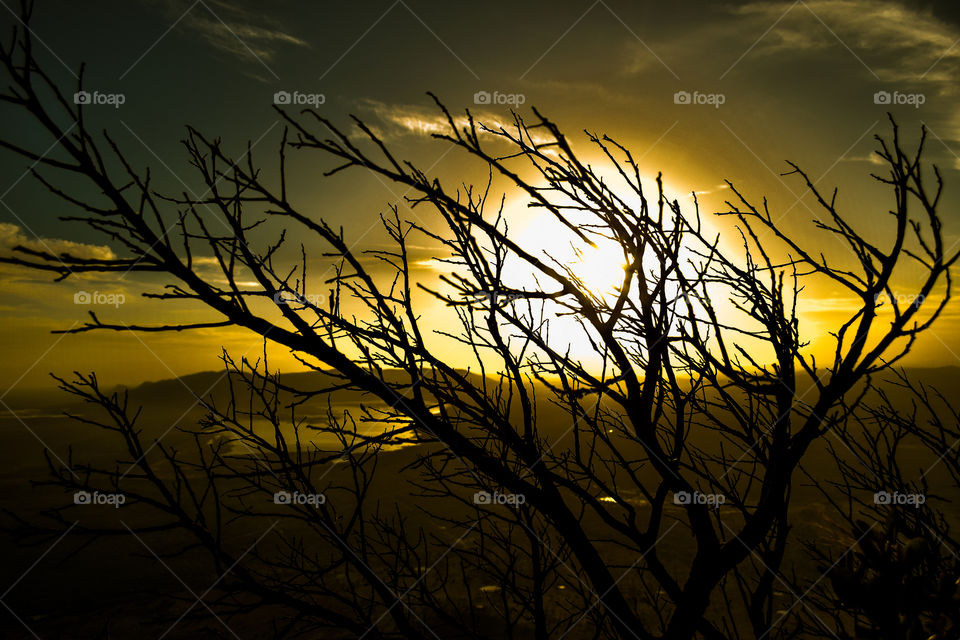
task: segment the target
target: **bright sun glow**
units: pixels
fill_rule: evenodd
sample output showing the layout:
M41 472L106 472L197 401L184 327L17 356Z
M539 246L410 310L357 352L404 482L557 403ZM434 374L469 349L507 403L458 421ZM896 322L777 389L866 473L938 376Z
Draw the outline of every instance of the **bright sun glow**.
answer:
M623 283L626 265L623 259L622 251L612 242L606 242L596 248L586 247L578 257L573 251L574 257L570 260L562 260L583 283L586 289L598 296L604 297L618 292Z
M583 283L585 289L599 297L614 296L623 283L625 275L625 264L622 250L614 241L592 238L597 247L586 245L548 213L540 213L518 236L517 243L553 268L564 267ZM513 274L524 289L537 287L532 268L518 265L518 270Z
M610 303L615 299L623 284L626 275L623 251L614 241L594 238L596 247L585 246L571 231L558 222L554 216L548 213L541 213L533 218L529 225L517 237L518 244L555 268L559 265L565 267L582 282L584 288L594 296ZM566 313L556 314L557 307L547 305L547 322L549 341L561 351L568 348L588 366L598 366L600 362L576 316ZM558 285L541 275L536 277L532 269L516 260L508 285L527 290L535 290L540 286L554 290Z
M621 293L627 273L623 248L616 241L596 235L597 219L572 208L565 211L567 223L583 225L578 228L589 237L595 246L588 245L550 212L529 208L525 199L521 197L506 204L506 217L513 221L508 231L509 237L526 252L534 256L553 269L575 276L584 290L610 307ZM596 353L592 327L583 326L584 318L565 305L546 301L540 317L535 307L534 315L543 325L547 341L558 351L567 351L588 368L602 365L602 354ZM516 255L509 254L503 266L502 284L505 288L533 291L557 292L560 284ZM661 267L653 249L647 249L640 266L648 287L655 286L661 277ZM662 285L665 304L692 304L685 297L686 302L677 302L679 292L675 274L670 274ZM737 317L724 294L711 302L721 319ZM687 247L680 247L679 268L686 272L690 264L699 262L698 255ZM708 238L715 234L709 220L701 220L701 227ZM689 310L683 306L677 315L667 314L671 325ZM630 296L636 304L637 279L632 279ZM693 313L700 314L695 300ZM524 313L522 305L517 312Z
M581 281L585 289L595 296L610 301L619 293L624 282L627 266L622 248L613 240L590 235L595 247L586 245L548 213L540 213L518 236L518 244L542 259L553 268L559 265L566 268ZM524 276L522 268L514 276L519 276L517 285L529 289L535 288L536 284L532 274ZM644 270L648 272L656 266L654 257L650 251L644 259Z
M547 257L548 263L554 266L558 263L571 270L590 293L610 302L619 292L624 281L626 264L622 247L614 240L599 236L583 227L584 231L596 246L592 247L586 244L552 214L543 210L532 210L526 207L526 196L522 196L507 206L521 219L526 218L528 222L517 235L510 234L520 246L539 257ZM599 221L591 215L566 210L568 223L578 224L578 216L582 216L579 223L596 225ZM642 269L647 274L658 272L659 266L652 250L644 255ZM607 185L618 185L621 179L614 173L599 167L593 167ZM523 276L524 266L518 266L518 284L524 288L535 288L536 283L531 275ZM640 199L624 188L619 195L638 211L643 207ZM684 249L683 262L692 257ZM665 185L667 193L674 193ZM530 211L537 211L536 215L530 215Z

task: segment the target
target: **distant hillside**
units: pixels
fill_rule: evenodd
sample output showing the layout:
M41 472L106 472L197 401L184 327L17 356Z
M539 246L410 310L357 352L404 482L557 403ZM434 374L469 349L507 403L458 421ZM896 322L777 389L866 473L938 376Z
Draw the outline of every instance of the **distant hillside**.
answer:
M228 399L230 377L239 382L235 373L228 377L223 371L204 371L181 377L143 383L134 387L112 386L111 391L128 391L132 406L143 405L160 418L172 413L180 413L197 402L197 396L205 398L211 397L219 403ZM58 390L51 381L50 389L44 391L12 392L5 400L6 404L16 411L58 411L66 409L83 411L83 403L77 402L76 398ZM937 389L949 399L960 398L960 366L905 369L911 380ZM309 392L339 385L343 381L322 372L298 372L281 375L281 384ZM369 393L352 390L338 390L332 393L332 401L338 404L355 406L362 403L378 404L378 400ZM386 379L392 383L403 384L408 380L406 373L400 370L385 370ZM243 383L235 384L234 392L245 399ZM325 397L313 400L311 404L327 405ZM805 382L806 374L800 374L801 387ZM292 395L286 395L283 400L292 400ZM475 381L480 377L471 373Z

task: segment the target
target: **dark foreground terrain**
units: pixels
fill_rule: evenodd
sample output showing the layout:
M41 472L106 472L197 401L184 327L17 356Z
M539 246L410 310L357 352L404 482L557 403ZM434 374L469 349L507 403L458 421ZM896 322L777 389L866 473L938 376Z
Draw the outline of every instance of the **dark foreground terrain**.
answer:
M181 534L168 532L139 536L123 530L130 526L141 526L149 514L138 504L92 506L67 512L81 524L117 528L118 534L96 538L71 532L62 536L53 528L48 536L24 537L12 517L7 516L0 549L0 582L6 607L0 616L0 636L7 638L273 638L277 611L263 606L226 621L215 616L200 600L208 601L231 590L230 575L221 578L198 549L172 557L189 540ZM56 527L43 517L44 511L73 503L73 496L59 488L35 484L48 476L42 448L49 447L53 461L75 465L79 461L110 465L118 459L131 463L112 435L63 416L63 410L88 416L94 408L80 404L64 393L52 391L10 397L15 414L0 415L0 494L5 511L32 523ZM140 424L145 442L159 437L166 446L188 451L194 446L193 438L180 429L196 427L205 413L193 393L224 393L223 375L206 372L180 379L145 384L130 390L131 405L144 407ZM430 499L401 479L401 471L433 445L393 446L379 454L376 501L412 514L412 522L432 534L454 541L458 536L436 517ZM842 550L851 543L850 533L832 514L816 491L799 483L792 501L791 516L797 537ZM232 531L234 545L242 549L258 543L262 552L270 553L269 542L258 542L269 526L292 527L281 520L265 519ZM914 377L943 388L948 397L960 391L960 368L913 371ZM539 417L545 435L562 447L569 428L563 412L545 405ZM663 561L679 566L688 561L688 537L679 528L660 543ZM497 596L497 585L485 585L476 594L454 594L460 605L476 609L477 620L484 620L484 603ZM829 478L834 462L823 450L813 452L805 468L811 475ZM799 548L793 548L785 565L802 575L817 575L815 563ZM362 396L339 394L337 410L360 414ZM300 412L308 421L325 421L327 406L306 404ZM457 635L440 621L426 621L445 638ZM310 373L287 377L289 383L310 386ZM487 631L494 638L509 633L490 622ZM641 510L646 504L639 496L623 496ZM591 636L586 624L569 637ZM921 458L899 461L905 466L926 464ZM346 472L347 464L328 470L333 474ZM371 422L371 431L383 427ZM460 543L471 544L470 535ZM958 498L946 492L944 499Z

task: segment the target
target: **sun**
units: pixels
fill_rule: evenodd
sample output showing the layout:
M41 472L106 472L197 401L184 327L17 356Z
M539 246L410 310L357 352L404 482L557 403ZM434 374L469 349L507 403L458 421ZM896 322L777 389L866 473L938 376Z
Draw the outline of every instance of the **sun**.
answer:
M521 222L517 234L510 233L520 247L555 268L559 267L578 280L582 289L605 302L612 302L621 292L626 280L629 256L625 255L624 246L609 236L611 229L602 229L599 218L594 214L579 210L574 202L567 208L562 207L565 222L558 220L555 214L541 209L531 209L522 195L508 203L507 207ZM636 266L648 276L653 275L653 281L657 281L661 266L654 251L649 246ZM518 259L513 278L524 285L535 286L535 270ZM625 189L622 199L636 211L644 210L645 203ZM614 173L595 167L605 184L616 184L619 179ZM587 243L566 225L577 226L593 245ZM681 248L683 262L694 257L687 249ZM666 193L674 193L665 185ZM544 284L541 273L538 282Z
M627 264L623 248L616 241L593 233L588 234L594 246L585 243L549 213L543 212L536 216L517 236L518 245L560 272L579 282L581 288L595 297L610 302L620 293L625 283ZM538 285L532 267L517 264L513 276L523 288L534 289ZM542 273L539 279L540 285L545 283Z
M623 251L614 241L603 241L595 247L586 247L578 251L569 250L572 255L566 259L558 258L583 285L584 289L598 297L603 298L619 294L624 283L627 265L623 258Z

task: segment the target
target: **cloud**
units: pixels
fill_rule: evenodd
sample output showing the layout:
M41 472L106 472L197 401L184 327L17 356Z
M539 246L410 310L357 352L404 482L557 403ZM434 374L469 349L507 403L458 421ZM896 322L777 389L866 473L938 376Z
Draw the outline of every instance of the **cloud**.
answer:
M881 114L886 108L873 102L876 91L923 96L922 109L904 109L903 120L918 113L930 131L950 149L941 165L953 167L960 145L960 115L954 106L960 93L960 22L908 0L806 0L757 0L750 2L711 6L710 20L696 21L676 37L648 43L658 54L682 71L683 77L692 76L702 83L717 81L730 98L758 98L774 105L788 97L793 104L809 103L812 110L832 106L841 117L856 115L857 120ZM624 66L623 71L636 74L649 67L651 55L642 45L633 45L635 61ZM786 73L797 81L790 84L797 93L791 96L783 86ZM833 92L855 100L859 93L861 100L837 104ZM848 160L877 163L877 159L861 154Z
M450 125L445 115L436 108L423 107L415 105L389 104L373 100L365 100L363 106L371 111L386 126L381 128L373 128L374 132L383 138L387 138L405 134L410 134L427 137L437 134L450 132ZM516 124L512 118L486 111L471 110L480 135L495 138L493 134L482 130L481 125L493 130L504 129L513 135L517 134ZM547 143L552 140L549 136L528 132L533 142L537 144ZM465 115L453 117L453 122L458 129L468 126L468 120Z
M85 292L98 296L98 300L113 300L101 309L116 310L116 305L133 301L137 294L129 288L131 283L125 282L114 273L86 272L72 275L68 282L54 283L55 274L31 269L16 265L0 264L0 276L5 284L2 308L6 321L13 321L14 316L27 319L32 330L50 324L51 318L56 318L56 325L49 328L63 329L67 327L60 321L74 311L81 317L89 310L100 309L77 306L75 295ZM65 253L84 259L116 259L116 254L107 246L90 244L64 239L31 236L16 224L0 223L0 256L6 257L17 256L13 249L18 246L59 256ZM31 259L20 253L21 258Z
M419 260L413 263L414 267L430 271L439 272L448 272L453 269L453 265L448 261L438 258L430 258Z
M807 0L798 3L791 0L761 0L739 4L732 4L711 15L711 19L688 27L682 35L649 44L662 58L680 61L686 59L701 68L703 60L718 60L717 52L729 52L731 70L719 61L718 74L733 70L756 59L767 58L796 60L828 52L834 61L846 56L853 65L862 65L864 81L875 82L878 78L885 83L925 84L944 94L955 94L960 86L960 28L956 23L944 21L929 10L915 8L894 0ZM644 46L635 43L631 60L623 68L627 73L636 74L649 69L655 60ZM810 59L817 64L824 64L823 60Z
M785 1L765 1L749 3L732 9L733 16L746 23L744 32L762 34L769 29L748 55L760 55L784 52L811 52L840 47L847 48L885 82L910 82L947 83L951 93L956 83L955 65L960 61L960 46L956 46L960 33L955 25L943 21L928 11L914 9L894 1L858 0L836 2L829 0L809 0L798 4Z
M431 112L426 109L407 105L390 105L379 102L370 102L369 105L377 117L390 127L392 133L402 132L422 136L429 136L450 131L449 123L443 115ZM459 127L466 122L466 118L460 118L461 122L454 121ZM390 136L390 131L385 133Z
M871 153L855 155L847 155L840 159L840 162L867 163L874 165L884 166L888 163L876 152L871 152Z
M107 260L116 258L114 252L107 246L87 244L70 240L46 238L31 237L24 233L19 225L8 223L0 223L0 255L10 256L15 246L22 246L30 250L51 253L58 256L64 253L85 259L102 259Z
M289 45L300 47L310 47L307 42L286 32L264 13L243 7L236 3L223 0L202 0L195 4L189 0L149 0L163 4L169 14L180 21L178 25L193 31L215 48L244 60L263 62L273 60L280 46Z
M862 308L863 304L862 300L851 296L819 297L807 295L803 297L802 302L799 306L799 310L804 314L847 314L854 313Z

